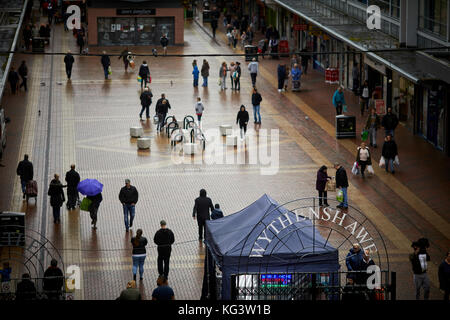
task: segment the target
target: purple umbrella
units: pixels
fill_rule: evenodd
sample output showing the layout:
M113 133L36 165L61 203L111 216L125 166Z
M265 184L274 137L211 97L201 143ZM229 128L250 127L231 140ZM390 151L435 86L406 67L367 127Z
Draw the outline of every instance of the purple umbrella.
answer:
M94 196L102 192L103 186L104 185L97 180L95 179L85 179L79 183L77 188L80 193L87 196Z

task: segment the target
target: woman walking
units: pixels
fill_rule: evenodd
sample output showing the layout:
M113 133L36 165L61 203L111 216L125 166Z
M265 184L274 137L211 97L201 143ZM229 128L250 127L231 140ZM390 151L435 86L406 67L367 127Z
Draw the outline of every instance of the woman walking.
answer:
M380 127L381 123L381 119L380 118L376 113L376 109L372 108L370 113L367 119L365 129L369 131L369 136L370 146L372 146L377 149L376 135L377 137L377 131Z
M201 122L202 114L204 110L204 106L202 102L200 97L197 97L197 102L195 106L195 110L198 120L198 125L200 129L201 127Z
M198 85L199 73L200 73L197 65L197 61L195 60L194 59L192 64L193 68L193 72L192 70L193 78L193 85L194 87L198 87Z
M138 229L135 237L132 237L131 241L133 248L132 253L133 269L132 267L133 276L133 280L136 281L136 275L139 267L140 280L143 281L144 266L146 255L146 250L145 248L148 242L146 238L142 236L142 229Z
M366 178L365 177L364 173L367 166L372 164L371 162L371 158L369 149L363 141L360 146L360 147L357 148L357 153L356 162L357 162L360 169L361 174L362 178Z
M87 196L88 199L91 200L91 205L90 203L89 209L91 220L91 225L94 230L98 229L97 228L96 226L97 220L97 215L100 203L101 203L103 199L101 193L98 194L94 196Z
M226 85L226 81L227 73L228 70L226 62L223 62L219 70L219 75L221 83L221 90L227 89Z
M240 110L237 115L236 124L238 124L239 122L241 140L242 139L244 139L247 130L247 126L249 119L249 115L247 111L246 110L244 105L241 105Z
M63 186L60 181L59 179L59 175L58 174L54 174L54 178L51 182L48 191L48 196L50 196L50 205L52 206L53 212L54 221L55 225L60 223L60 210L62 206L63 202L65 202L65 198L63 190Z
M202 86L204 87L208 87L208 83L209 71L210 67L208 61L205 59L204 58L201 70L201 75L203 78L203 82Z
M327 207L330 205L327 202L327 197L326 184L328 180L331 180L331 177L327 175L327 168L324 164L318 171L317 173L316 186L316 190L318 191L319 195L319 206L322 206L322 204Z

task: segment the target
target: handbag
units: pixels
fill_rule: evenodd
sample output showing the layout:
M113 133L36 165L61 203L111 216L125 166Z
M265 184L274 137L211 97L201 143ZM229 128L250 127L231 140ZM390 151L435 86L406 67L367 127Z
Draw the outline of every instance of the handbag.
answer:
M110 65L108 68L108 75L112 75L112 69Z
M396 154L394 162L396 165L400 165L399 160L398 154L397 156Z
M367 140L369 135L369 131L367 130L363 130L361 133L361 139L362 141L366 141Z
M84 197L80 205L80 210L85 211L89 211L89 208L92 203L92 201L86 197Z
M379 167L381 168L385 166L385 158L382 156L380 159L379 163Z
M152 81L152 79L150 75L148 77L148 83L150 84Z
M343 202L344 198L343 192L342 190L338 190L337 195L336 193L336 197L337 201L342 202Z
M142 78L143 77L139 76L138 75L137 80L140 84L142 82Z
M159 120L159 118L156 114L153 119L154 120L154 124L158 124Z
M355 161L351 171L353 173L351 174L358 175L359 171L358 162Z
M373 165L369 165L367 168L367 171L371 174L373 175L374 174L374 170L372 166Z
M327 181L325 187L325 191L334 192L336 191L336 182L334 178L331 178L333 179Z
M218 85L221 86L222 85L222 81L220 77L218 80Z

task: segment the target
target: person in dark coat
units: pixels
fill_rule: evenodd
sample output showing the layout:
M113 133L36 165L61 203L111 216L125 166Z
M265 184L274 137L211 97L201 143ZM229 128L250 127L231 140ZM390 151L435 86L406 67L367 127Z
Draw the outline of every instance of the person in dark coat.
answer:
M216 35L216 31L218 26L218 22L216 18L214 17L211 21L211 25L213 37L214 39Z
M88 199L92 201L92 202L89 207L90 216L92 221L91 222L92 227L95 231L97 228L96 226L97 220L98 215L97 217L99 207L101 202L102 202L103 198L101 193L98 194L94 196L87 196Z
M80 49L79 53L82 54L82 51L85 44L84 38L82 34L80 33L78 33L77 38L77 45L78 45Z
M119 57L118 56L118 60L122 59L123 60L125 72L127 72L127 71L129 64L128 56L130 53L128 47L126 47L121 53Z
M440 290L442 290L444 294L444 300L447 301L449 300L450 290L450 251L448 251L445 259L444 260L440 265L438 269L439 286Z
M12 94L15 94L18 88L18 83L20 79L18 74L15 70L14 67L11 67L10 70L8 77L8 80L10 84Z
M140 228L136 232L136 236L131 238L131 242L133 247L132 254L133 267L132 269L134 282L136 279L137 269L139 269L140 276L140 280L143 281L144 266L146 255L146 246L148 242L146 238L142 236L143 232Z
M280 92L284 91L283 86L284 88L284 83L286 76L286 69L284 65L279 64L277 68L278 84L278 91Z
M72 70L72 68L74 63L74 59L73 54L72 56L70 49L65 56L64 59L65 67L67 76L70 81Z
M237 115L236 122L237 125L239 123L241 139L244 139L247 129L247 125L249 120L249 115L247 111L246 110L244 105L241 105L240 110Z
M302 71L305 76L307 74L308 64L310 59L310 55L307 50L308 49L303 49L305 50L301 51L305 53L301 55L301 59Z
M350 273L352 271L362 271L363 269L363 252L359 244L355 243L351 249L349 251L346 257L346 262L347 270L349 271L349 277L353 278L355 282L355 283L359 284L360 282L361 277L361 273Z
M241 73L242 71L240 66L240 62L236 62L235 73L236 76L234 78L234 86L235 90L240 91L240 81Z
M16 293L16 300L18 301L31 300L35 300L36 298L37 291L36 290L35 284L30 280L30 276L27 272L22 275L22 281L17 284Z
M391 168L391 173L393 174L395 173L394 164L395 157L398 155L397 148L397 146L391 135L387 135L385 138L385 141L382 148L382 156L384 157L385 161L385 168L386 172L389 172L389 168Z
M103 53L101 57L101 63L103 67L105 79L109 79L108 78L109 72L108 74L110 63L110 58L106 53L106 51L103 51Z
M19 87L20 88L24 87L24 88L27 93L27 85L28 69L26 63L26 61L22 61L22 62L18 70L18 73L22 79L22 82Z
M143 61L143 63L140 67L139 71L139 75L142 79L141 84L141 91L143 87L147 87L147 83L149 82L150 72L149 68L146 61Z
M149 109L152 102L152 99L153 95L149 88L147 87L145 87L143 92L141 94L140 99L142 108L139 114L140 119L142 122L142 115L145 110L146 113L146 118L149 119L150 117L150 113Z
M208 61L205 59L204 58L203 63L201 69L201 75L203 79L203 83L202 86L204 87L208 87L208 83L209 71L210 67Z
M135 206L138 201L139 196L138 192L136 188L130 184L130 180L126 178L125 182L125 186L121 188L119 195L119 199L122 204L123 208L125 228L127 233L132 226L135 215ZM130 220L128 219L128 215L130 216Z
M336 207L339 208L348 208L348 202L347 189L349 185L347 175L345 169L338 163L334 163L334 167L336 170L336 188L340 188L342 190L343 194L343 202L342 202Z
M214 207L214 209L211 213L211 219L214 220L225 217L224 216L224 215L221 209L220 210L220 206L217 202Z
M34 173L33 168L33 164L28 160L29 158L28 154L24 154L24 160L20 161L16 170L17 175L20 176L21 183L23 195L23 199L25 199L26 189L26 183L29 181L33 180Z
M54 174L54 178L51 182L48 191L48 196L50 196L50 205L52 206L53 210L54 223L59 225L60 221L60 209L63 203L64 201L65 203L65 198L63 190L63 186L60 181L59 179L59 175L58 174Z
M367 292L370 298L370 300L375 300L375 293L373 290L369 290L367 287L367 281L371 275L367 273L368 268L375 265L375 263L371 257L370 256L370 250L366 249L363 254L363 258L361 262L361 271L364 271L359 275L358 279L358 283L364 286L365 291Z
M27 25L23 32L23 39L25 44L26 50L28 50L30 49L30 45L32 41L32 31L30 25Z
M213 204L211 200L207 195L206 189L201 189L199 197L195 199L195 204L193 210L193 217L194 221L197 217L197 221L199 230L199 240L202 241L204 237L205 232L204 232L206 220L210 220L210 211L214 210Z
M50 300L59 300L61 297L62 289L64 282L64 276L62 270L58 267L58 263L56 259L52 259L50 267L48 267L44 274L43 287L45 293Z
M393 139L394 135L394 132L399 122L399 121L396 115L392 113L392 108L388 106L386 115L383 116L381 123L385 130L385 135L391 135Z
M325 207L326 207L330 206L329 205L327 201L327 195L326 184L329 179L331 179L331 177L327 175L327 168L324 164L318 171L317 173L316 186L316 190L318 191L319 195L319 206L322 206L322 202Z
M157 101L155 109L158 119L157 131L162 131L165 124L165 120L169 109L171 109L170 103L169 102L166 98L164 93L161 93L161 98Z
M139 291L136 287L136 281L134 280L129 282L128 281L126 289L122 291L120 295L116 300L127 300L131 301L136 300L143 300Z
M80 175L75 170L75 164L71 164L71 170L70 170L66 173L65 180L67 183L67 209L70 210L75 210L75 208L76 204L79 199L79 195L77 187L80 181Z
M160 43L163 49L164 56L165 55L167 55L167 48L169 41L166 35L167 34L163 34L163 35L160 39Z
M166 220L161 220L160 224L161 228L155 233L154 238L154 243L158 246L157 249L158 254L157 263L159 276L163 275L167 280L169 272L169 267L171 251L171 246L175 241L174 235L172 231L166 227Z
M257 124L261 124L260 105L262 101L262 97L261 96L257 90L255 86L253 89L252 98L253 111L254 117L254 123ZM258 115L258 119L257 117Z

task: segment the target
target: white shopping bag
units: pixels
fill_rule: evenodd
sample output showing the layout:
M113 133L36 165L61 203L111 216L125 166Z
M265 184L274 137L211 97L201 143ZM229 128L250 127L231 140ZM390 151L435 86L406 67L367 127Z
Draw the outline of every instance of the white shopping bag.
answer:
M394 163L397 165L401 164L399 162L399 158L397 154L395 157Z
M379 164L380 168L383 168L385 165L385 160L383 156L380 158Z
M356 163L355 161L352 169L352 173L355 175L357 175L359 173L359 169L357 161Z
M367 168L367 171L370 172L368 173L373 175L374 174L374 170L372 166L373 165L369 165Z

